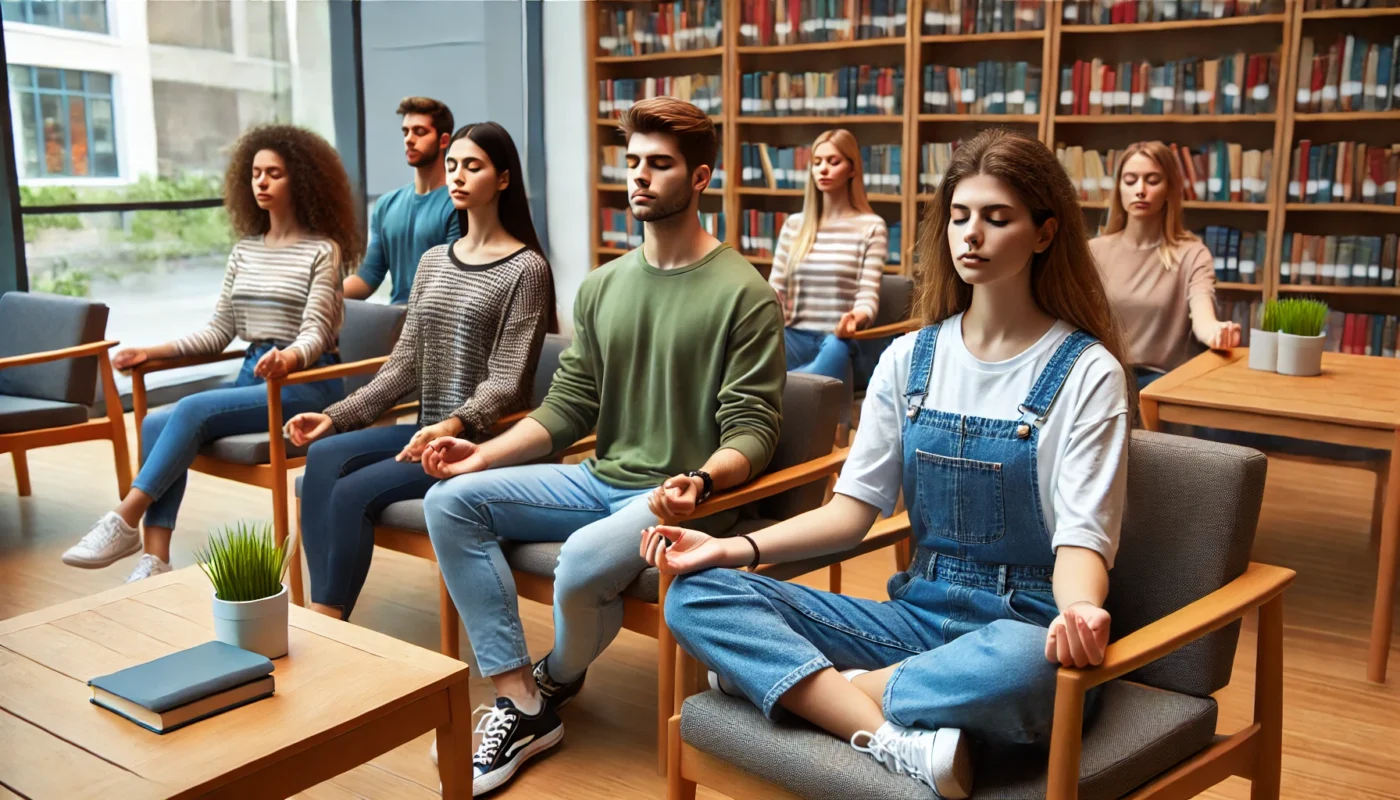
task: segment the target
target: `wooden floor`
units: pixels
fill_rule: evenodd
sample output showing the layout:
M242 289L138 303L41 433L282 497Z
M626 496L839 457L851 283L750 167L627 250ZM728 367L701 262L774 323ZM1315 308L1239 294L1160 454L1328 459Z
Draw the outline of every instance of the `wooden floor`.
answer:
M1365 472L1279 463L1271 465L1266 502L1253 558L1298 569L1299 577L1285 600L1285 725L1282 787L1284 797L1373 800L1400 797L1400 643L1392 648L1390 683L1381 687L1365 681L1365 657L1376 565L1366 540L1371 487ZM0 464L0 619L119 585L136 559L89 572L64 566L58 558L117 498L109 447L103 443L86 443L30 453L33 497L19 499L9 464ZM562 746L525 769L503 796L535 800L597 798L616 800L663 797L664 781L654 773L655 643L626 631L590 670L586 689L564 714L568 734ZM435 650L438 633L437 588L433 566L408 556L379 552L355 614L356 623ZM321 800L436 798L437 775L427 753L430 738L426 736L299 796ZM266 519L270 514L269 492L201 475L192 475L173 548L176 566L190 565L192 549L210 528L241 518ZM1242 636L1232 684L1220 694L1222 732L1243 726L1251 715L1253 624L1249 620ZM881 599L893 557L883 552L855 561L844 570L847 592ZM531 652L538 658L552 645L549 608L521 601ZM1205 795L1214 798L1248 798L1248 785L1236 778ZM491 703L489 682L477 679L472 686L478 703ZM471 657L463 636L463 656Z

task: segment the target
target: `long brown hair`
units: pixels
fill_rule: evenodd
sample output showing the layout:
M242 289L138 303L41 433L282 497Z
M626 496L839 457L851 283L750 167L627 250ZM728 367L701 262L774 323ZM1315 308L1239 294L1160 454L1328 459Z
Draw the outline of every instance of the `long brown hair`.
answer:
M1128 160L1140 153L1152 160L1162 172L1167 184L1166 200L1159 253L1166 271L1174 271L1179 265L1179 255L1187 244L1198 241L1198 237L1184 227L1183 203L1185 195L1184 180L1178 162L1167 145L1160 141L1144 141L1131 144L1118 155L1118 160L1109 208L1109 216L1104 234L1121 232L1126 226L1127 216L1120 193L1123 169Z
M1009 187L1029 210L1034 224L1040 226L1053 217L1059 226L1046 250L1031 257L1031 287L1034 300L1043 311L1096 337L1123 367L1130 408L1137 409L1137 392L1124 335L1111 306L1091 252L1083 218L1074 187L1051 151L1037 139L1007 130L985 130L955 150L945 176L925 212L917 245L918 262L922 270L916 294L915 311L926 325L942 321L969 309L974 288L958 275L947 240L953 194L962 179L988 174Z
M829 142L853 165L848 186L849 200L853 208L867 214L874 213L868 201L864 187L863 164L857 139L851 132L845 129L830 129L820 134L812 144L810 154L815 159L817 147ZM817 187L815 182L809 174L804 192L802 215L802 224L794 238L788 257L788 277L789 289L797 266L809 253L815 241L822 214L824 195Z
M255 236L267 233L270 223L269 212L258 206L251 187L252 164L256 154L264 149L276 152L285 163L292 190L292 206L297 220L309 233L333 240L340 250L341 269L347 274L358 264L364 254L364 245L348 176L337 152L324 138L309 130L292 125L270 124L251 128L238 139L230 156L224 182L224 202L231 226L239 236Z

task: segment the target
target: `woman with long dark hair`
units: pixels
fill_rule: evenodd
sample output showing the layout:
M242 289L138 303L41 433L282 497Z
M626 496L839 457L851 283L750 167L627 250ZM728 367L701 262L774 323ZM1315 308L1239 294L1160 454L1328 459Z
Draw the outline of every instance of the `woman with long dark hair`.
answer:
M529 408L534 375L545 331L556 331L552 276L531 220L518 152L508 132L494 121L464 126L451 137L445 160L449 193L460 216L461 239L427 250L418 265L402 334L388 360L368 384L322 412L301 413L287 422L287 434L297 446L314 441L308 453L301 503L302 540L310 571L312 609L337 618L348 618L367 575L374 550L372 518L390 503L423 497L437 479L426 474L419 463L425 445L438 437L453 436L479 441L487 437L501 416ZM367 427L415 388L421 394L417 424Z
M160 346L125 348L114 355L113 365L122 370L152 359L220 353L235 337L250 343L239 376L230 386L194 394L148 415L143 422L141 469L125 499L62 557L65 564L98 569L144 549L137 525L145 515L144 553L127 581L171 571L169 545L186 484L187 472L203 444L215 439L266 430L268 415L265 379L338 362L337 343L343 316L342 279L364 253L348 178L336 150L316 133L290 125L268 125L250 129L236 143L225 175L224 200L231 226L242 238L233 246L212 320L204 329ZM280 397L286 414L321 408L344 395L339 379L283 387Z

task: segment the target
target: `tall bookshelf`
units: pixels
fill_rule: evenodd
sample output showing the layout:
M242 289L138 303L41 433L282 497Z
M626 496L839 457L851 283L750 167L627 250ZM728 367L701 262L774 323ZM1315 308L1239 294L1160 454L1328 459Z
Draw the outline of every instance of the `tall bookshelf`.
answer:
M1268 253L1253 284L1218 283L1223 299L1248 300L1301 292L1322 296L1338 309L1400 314L1400 287L1279 286L1282 241L1286 231L1374 234L1400 229L1400 207L1326 203L1304 207L1286 202L1293 144L1302 136L1324 141L1359 138L1381 145L1400 140L1400 112L1295 113L1294 98L1299 79L1299 48L1303 35L1323 37L1378 28L1388 36L1400 30L1400 7L1303 11L1303 0L1276 0L1264 13L1219 19L1092 25L1064 21L1060 0L1048 0L1043 30L927 36L923 31L925 0L909 0L905 35L879 39L772 46L740 46L741 0L715 0L724 4L722 46L703 51L623 58L598 56L596 11L590 11L587 30L590 111L597 116L599 78L698 72L697 64L721 71L724 96L722 114L716 115L727 173L725 187L702 200L702 208L726 212L728 243L740 246L741 212L751 209L799 211L801 191L741 188L740 143L808 144L826 128L847 127L865 144L902 144L902 193L870 197L877 213L902 224L902 252L897 271L910 271L921 204L932 197L919 192L920 144L968 138L982 127L1001 126L1032 133L1050 146L1079 145L1100 150L1119 149L1136 140L1158 139L1192 145L1221 139L1275 154L1264 202L1187 202L1186 222L1194 230L1209 224L1265 231ZM1098 57L1108 62L1213 57L1236 52L1279 53L1281 60L1272 113L1247 115L1135 115L1079 116L1058 111L1060 65ZM833 69L848 65L904 65L903 114L885 117L749 117L740 111L741 74L758 69ZM928 64L966 65L984 60L1038 62L1042 69L1041 108L1029 115L964 115L923 113L923 67ZM625 251L601 246L599 207L625 207L625 187L598 182L600 134L617 130L614 122L591 125L595 195L592 243L596 265ZM598 0L598 8L656 7L645 0ZM1102 219L1108 203L1081 203L1090 222ZM767 259L750 259L766 270Z

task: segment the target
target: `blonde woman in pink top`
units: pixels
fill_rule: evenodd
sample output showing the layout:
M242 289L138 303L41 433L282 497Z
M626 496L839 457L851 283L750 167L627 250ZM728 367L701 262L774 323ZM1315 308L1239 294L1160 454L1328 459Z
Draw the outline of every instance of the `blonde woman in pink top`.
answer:
M1168 147L1158 140L1131 144L1120 158L1105 234L1089 242L1111 303L1123 325L1129 344L1136 379L1140 389L1185 362L1193 355L1193 340L1213 349L1228 349L1240 345L1241 326L1217 318L1214 301L1215 280L1212 255L1199 238L1184 228L1183 220L1184 178Z

